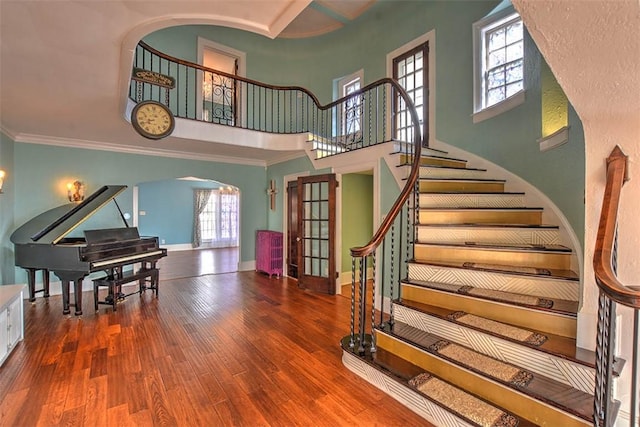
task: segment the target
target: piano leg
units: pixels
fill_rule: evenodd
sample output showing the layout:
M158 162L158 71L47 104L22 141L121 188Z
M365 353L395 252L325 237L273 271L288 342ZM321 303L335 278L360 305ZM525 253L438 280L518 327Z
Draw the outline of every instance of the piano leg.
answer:
M43 269L43 296L47 299L50 295L49 291L50 287L50 279L49 270L47 269Z
M77 316L82 315L82 287L83 279L81 278L74 281L74 292L75 306L75 310L74 314Z
M32 268L26 268L27 272L28 289L29 293L29 301L31 302L35 302L36 298L35 297L35 284L36 278L35 278L37 270Z
M69 290L70 284L69 280L62 280L62 285L63 307L63 315L70 314L69 303Z

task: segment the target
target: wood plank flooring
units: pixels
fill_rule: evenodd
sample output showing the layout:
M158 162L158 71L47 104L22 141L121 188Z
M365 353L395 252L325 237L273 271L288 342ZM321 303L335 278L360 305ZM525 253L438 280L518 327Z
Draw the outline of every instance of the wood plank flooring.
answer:
M0 426L416 426L430 426L427 422L344 367L341 362L340 339L348 332L350 300L340 296L330 296L299 290L294 280L273 278L253 272L230 273L181 278L171 278L190 273L171 252L161 271L159 298L150 293L129 296L114 312L107 306L94 313L88 302L93 299L90 292L85 292L85 314L80 317L62 315L61 297L39 298L33 305L25 301L25 339L0 369Z

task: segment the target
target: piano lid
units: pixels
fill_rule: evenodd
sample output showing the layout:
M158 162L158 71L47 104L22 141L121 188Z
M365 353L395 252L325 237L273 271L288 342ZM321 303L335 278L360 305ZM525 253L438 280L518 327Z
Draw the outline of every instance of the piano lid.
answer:
M115 186L104 186L92 194L79 204L71 203L47 211L33 218L14 231L9 239L15 244L23 244L35 242L45 244L56 244L67 235L105 205L126 189L127 185L119 185Z

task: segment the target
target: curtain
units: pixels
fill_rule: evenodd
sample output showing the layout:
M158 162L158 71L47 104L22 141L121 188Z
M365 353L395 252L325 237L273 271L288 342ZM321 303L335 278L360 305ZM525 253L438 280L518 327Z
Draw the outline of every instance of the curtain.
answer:
M200 217L202 213L205 209L212 194L212 190L206 189L194 189L194 208L193 241L193 248L201 247L202 243L201 230L202 230Z
M194 201L194 247L198 247L202 246L219 248L224 247L237 247L239 244L238 238L239 232L239 192L232 187L223 187L218 189L196 190Z

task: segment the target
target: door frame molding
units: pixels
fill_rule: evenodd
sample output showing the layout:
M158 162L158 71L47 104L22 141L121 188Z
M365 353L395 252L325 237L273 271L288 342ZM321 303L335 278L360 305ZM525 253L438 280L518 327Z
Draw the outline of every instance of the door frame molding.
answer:
M343 209L342 196L342 175L367 171L372 171L373 177L373 229L371 230L372 236L379 226L382 220L380 216L381 208L380 204L381 202L380 191L381 187L380 176L380 162L385 160L382 158L375 158L366 160L357 164L345 165L331 169L336 175L338 186L336 193L336 248L342 248L342 221L341 221ZM336 257L336 270L340 273L336 283L336 292L340 293L341 287L345 280L351 281L350 273L346 279L343 275L343 267L341 261L341 256Z
M297 173L284 175L282 179L281 186L283 194L282 201L282 223L283 237L288 235L288 198L287 183L291 181L297 181L297 177L304 177L312 174L308 171L305 171ZM283 272L283 276L287 276L288 269L287 268L287 260L289 248L288 242L286 236L283 240L283 266L282 264Z

